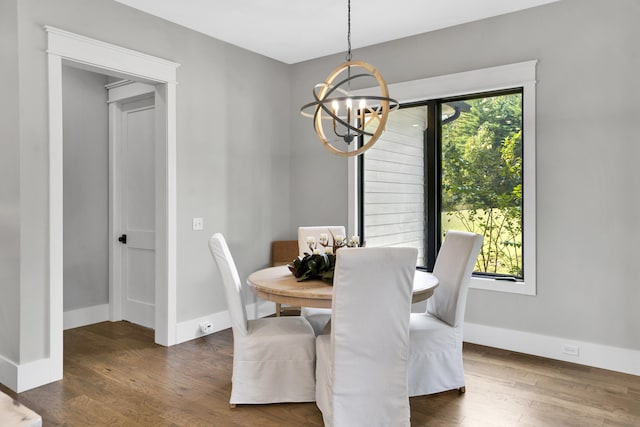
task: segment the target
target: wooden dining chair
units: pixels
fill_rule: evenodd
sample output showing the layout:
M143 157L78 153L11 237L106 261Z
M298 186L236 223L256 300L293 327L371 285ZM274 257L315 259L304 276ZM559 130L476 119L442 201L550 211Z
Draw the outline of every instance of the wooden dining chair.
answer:
M298 240L278 240L276 241L272 241L271 246L271 254L270 265L273 266L285 265L291 263L298 255Z
M316 404L322 413L325 426L342 427L409 426L410 414L407 387L408 346L409 342L409 320L417 254L416 248L344 248L337 251L333 287L333 299L330 334L318 336L316 342Z
M409 395L413 396L429 394L456 389L464 393L465 387L462 351L464 315L469 284L472 272L483 242L483 235L458 231L448 231L436 259L433 273L440 281L432 297L427 300L427 307L425 313L412 313L410 321L409 370Z
M293 262L293 261L298 255L298 240L278 240L276 241L272 241L271 248L271 258L270 265L272 266L286 265ZM275 303L276 312L275 312L276 316L280 316L283 312L283 306L279 303ZM299 310L299 307L293 307L285 306L289 309Z

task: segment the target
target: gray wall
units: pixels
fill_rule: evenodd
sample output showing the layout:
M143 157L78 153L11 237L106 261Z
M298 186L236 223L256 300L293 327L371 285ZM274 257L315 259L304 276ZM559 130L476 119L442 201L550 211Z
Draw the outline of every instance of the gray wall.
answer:
M108 262L108 190L109 186L108 157L108 115L107 92L104 86L107 82L107 76L65 66L62 73L63 101L64 189L64 274L63 307L66 311L109 303Z
M21 229L16 221L8 225L7 233L20 233L20 277L12 277L4 284L3 297L21 292L30 297L22 304L19 313L8 311L8 315L19 316L29 321L20 329L19 345L14 341L0 348L0 354L22 363L46 357L48 334L48 125L46 35L42 27L46 24L180 63L177 91L177 166L178 220L177 321L182 322L226 310L223 289L207 247L207 238L216 231L223 232L227 237L242 277L268 264L271 240L291 237L289 209L289 128L290 72L286 65L145 14L110 0L11 0L12 7L18 9L17 22L20 73L19 80L20 91L4 101L0 116L19 105L20 129L20 156L13 155L14 163L19 161L21 222L29 224ZM205 230L195 232L191 230L191 217L204 217ZM10 177L15 183L15 167L0 171L0 181ZM0 248L10 250L3 239Z
M537 296L533 297L477 290L470 291L466 315L468 322L632 349L640 349L640 311L636 308L640 293L637 267L640 254L637 243L640 238L640 202L637 196L640 174L637 162L640 157L640 104L636 101L640 90L640 25L640 3L635 0L563 0L556 3L355 51L353 56L377 66L389 84L534 59L540 60L537 67ZM324 152L313 135L308 119L298 119L297 110L292 113L292 177L306 174L302 160L312 158L329 182L309 198L304 193L306 182L292 179L292 224L314 221L346 223L346 213L335 208L346 201L344 162ZM344 59L341 55L293 65L292 108L311 100L310 89Z
M4 102L0 103L0 326L0 354L11 361L17 361L19 357L19 325L20 237L19 231L20 221L19 169L18 164L19 160L18 69L17 10L15 2L0 1L0 75L3 79L3 94Z

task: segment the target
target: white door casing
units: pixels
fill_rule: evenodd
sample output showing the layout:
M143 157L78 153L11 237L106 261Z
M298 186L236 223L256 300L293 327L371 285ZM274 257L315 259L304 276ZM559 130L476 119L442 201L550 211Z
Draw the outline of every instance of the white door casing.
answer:
M17 391L25 390L62 379L63 373L63 184L62 79L62 64L96 72L155 84L155 137L156 143L155 164L156 244L155 267L155 343L168 346L176 343L176 271L177 265L176 234L176 71L180 64L48 26L44 26L47 35L49 127L49 331L47 367L30 373L25 369L24 380L17 378Z

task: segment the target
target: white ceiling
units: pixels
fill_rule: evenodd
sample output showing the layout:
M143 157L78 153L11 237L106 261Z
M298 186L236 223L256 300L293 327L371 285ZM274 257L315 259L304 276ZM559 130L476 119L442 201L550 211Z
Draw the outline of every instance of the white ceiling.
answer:
M119 2L254 52L291 64L347 50L347 0L114 0ZM553 2L557 0L351 0L351 36L353 49L490 17Z

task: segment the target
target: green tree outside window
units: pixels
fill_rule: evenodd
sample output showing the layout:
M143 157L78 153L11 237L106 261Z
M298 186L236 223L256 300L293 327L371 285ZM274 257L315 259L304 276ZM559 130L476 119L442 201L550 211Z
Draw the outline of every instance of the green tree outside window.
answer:
M455 120L442 125L442 234L451 229L463 229L484 235L484 244L475 271L523 277L522 246L522 94L511 94L464 100L470 107Z

